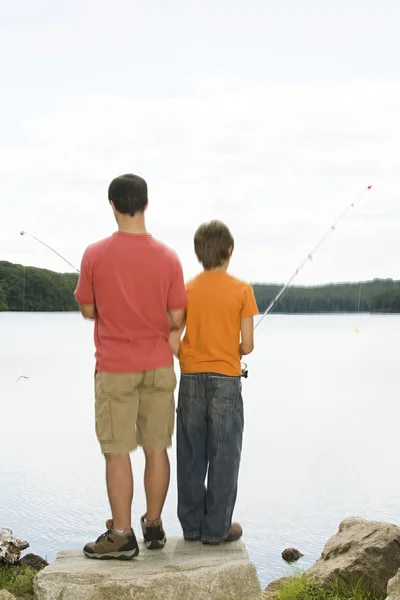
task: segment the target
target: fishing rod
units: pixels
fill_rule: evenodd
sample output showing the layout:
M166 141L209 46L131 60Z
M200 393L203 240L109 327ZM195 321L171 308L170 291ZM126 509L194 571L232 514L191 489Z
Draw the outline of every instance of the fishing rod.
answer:
M354 208L356 203L364 193L372 188L372 185L368 185L356 198L340 215L333 223L325 234L324 234L288 280L268 306L261 318L254 327L254 331L258 327L265 317L276 307L279 300L288 289L290 285L305 265L305 264L313 259L315 253L328 236L331 233L335 231L338 223L343 219L352 208Z
M372 184L365 188L347 208L343 211L317 243L294 272L287 282L283 286L264 312L261 318L254 327L254 331L256 329L267 315L272 312L277 305L279 301L307 262L311 261L315 253L329 235L336 230L337 225L347 214L354 207L356 203L364 193L372 188ZM247 378L248 376L248 369L246 363L242 363L242 377Z
M308 255L304 259L294 272L287 282L283 286L275 297L270 303L255 326L254 330L258 327L263 320L277 305L279 301L299 273L307 263L312 260L315 253L330 234L336 230L337 225L347 214L354 207L357 202L366 191L371 190L372 185L368 185L339 216L319 240ZM49 249L63 260L76 271L79 273L79 270L53 248L48 245L41 240L25 231L21 231L19 235L28 235ZM247 372L247 369L243 370Z
M26 235L34 239L41 244L50 250L58 256L78 273L80 272L77 268L64 257L60 254L53 248L38 238L27 232L22 230L20 233L21 236Z

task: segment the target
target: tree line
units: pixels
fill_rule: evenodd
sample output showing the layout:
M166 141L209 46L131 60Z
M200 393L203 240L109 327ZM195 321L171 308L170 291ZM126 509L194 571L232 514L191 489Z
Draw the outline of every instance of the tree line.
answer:
M357 312L375 312L400 313L400 281L389 279L375 279L371 281L356 283L342 283L319 286L292 286L283 296L273 310L277 313L324 313ZM76 311L78 307L73 295L77 283L78 275L73 273L59 273L34 267L27 267L0 260L0 311ZM277 284L254 283L253 287L260 312L263 313L282 287Z

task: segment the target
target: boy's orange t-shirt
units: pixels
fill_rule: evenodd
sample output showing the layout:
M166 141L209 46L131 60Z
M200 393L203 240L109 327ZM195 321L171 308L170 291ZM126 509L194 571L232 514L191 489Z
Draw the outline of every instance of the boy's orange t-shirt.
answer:
M179 354L180 368L182 373L193 373L212 372L230 376L241 376L241 371L239 349L241 319L258 315L258 310L252 286L224 272L214 271L205 271L186 284L186 290L188 301L186 319L186 332L180 346Z

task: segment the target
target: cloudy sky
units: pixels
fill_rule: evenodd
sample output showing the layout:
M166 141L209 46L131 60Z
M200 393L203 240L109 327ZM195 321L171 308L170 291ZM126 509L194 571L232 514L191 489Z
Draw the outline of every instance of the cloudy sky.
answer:
M33 240L19 235L22 228L51 245L78 267L86 245L112 232L115 226L107 198L107 187L113 176L130 171L147 178L150 198L147 223L151 232L178 251L188 278L199 270L192 251L193 233L199 223L212 218L223 219L231 228L237 242L231 271L248 281L285 281L337 217L370 183L374 189L365 193L297 279L300 284L400 276L400 66L400 3L396 0L204 0L200 1L156 0L73 0L62 2L20 0L2 4L0 24L1 98L0 176L2 195L0 227L0 259L62 271L69 267Z

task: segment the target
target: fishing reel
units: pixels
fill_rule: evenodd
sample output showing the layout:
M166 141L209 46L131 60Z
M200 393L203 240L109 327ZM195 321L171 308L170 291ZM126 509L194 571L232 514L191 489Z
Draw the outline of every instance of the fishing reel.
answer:
M241 377L246 378L248 378L248 371L247 364L245 363L241 363L242 373L241 372Z

